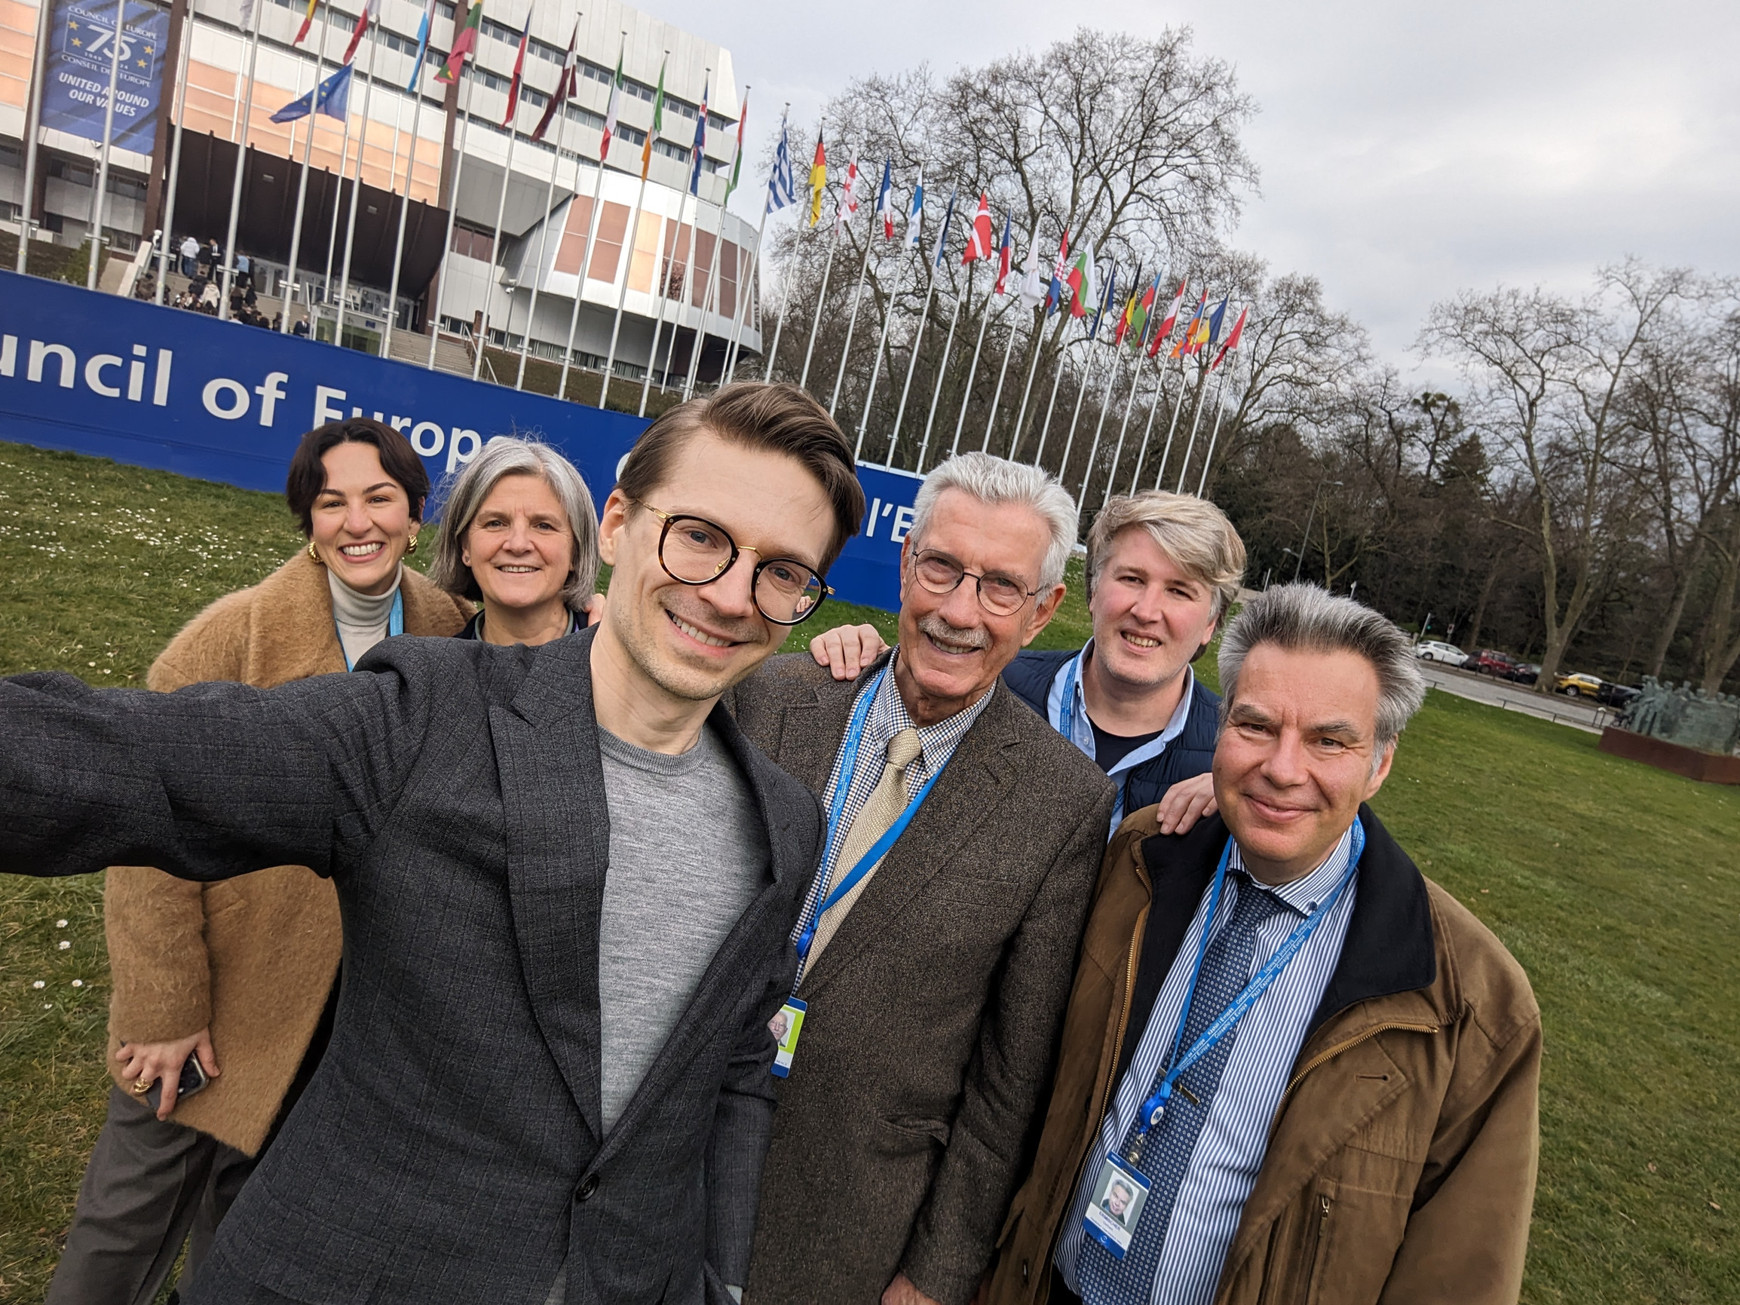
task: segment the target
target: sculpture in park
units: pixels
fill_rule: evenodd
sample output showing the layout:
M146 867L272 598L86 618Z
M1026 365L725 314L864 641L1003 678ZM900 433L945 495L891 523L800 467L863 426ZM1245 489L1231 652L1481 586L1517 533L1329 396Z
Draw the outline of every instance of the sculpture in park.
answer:
M1707 752L1730 755L1740 748L1740 697L1719 693L1711 694L1686 684L1676 688L1645 676L1639 695L1620 712L1619 726L1630 731Z

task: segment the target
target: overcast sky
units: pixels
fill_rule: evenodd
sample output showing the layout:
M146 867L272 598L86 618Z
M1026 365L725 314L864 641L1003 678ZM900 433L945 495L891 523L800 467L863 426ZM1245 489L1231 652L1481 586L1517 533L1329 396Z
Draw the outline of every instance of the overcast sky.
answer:
M1414 339L1429 304L1462 288L1537 283L1580 292L1597 265L1629 254L1725 274L1740 274L1740 5L1728 0L1661 0L1648 5L1596 0L1254 0L1211 7L1083 0L815 2L644 0L650 11L731 49L740 82L752 85L749 158L758 159L785 99L806 119L851 78L929 62L942 73L1020 48L1039 49L1083 24L1147 37L1188 21L1198 52L1225 60L1260 107L1245 139L1262 172L1261 193L1250 198L1230 243L1265 257L1273 270L1315 273L1331 306L1349 312L1369 328L1380 355L1409 371ZM764 178L746 178L737 207L757 218Z

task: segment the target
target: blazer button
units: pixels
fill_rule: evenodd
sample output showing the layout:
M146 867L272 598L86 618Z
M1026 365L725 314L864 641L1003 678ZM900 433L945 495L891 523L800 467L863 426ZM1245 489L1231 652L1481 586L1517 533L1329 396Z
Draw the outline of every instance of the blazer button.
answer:
M582 1182L578 1191L578 1199L582 1202L588 1202L595 1194L599 1185L599 1180L596 1174L589 1174Z

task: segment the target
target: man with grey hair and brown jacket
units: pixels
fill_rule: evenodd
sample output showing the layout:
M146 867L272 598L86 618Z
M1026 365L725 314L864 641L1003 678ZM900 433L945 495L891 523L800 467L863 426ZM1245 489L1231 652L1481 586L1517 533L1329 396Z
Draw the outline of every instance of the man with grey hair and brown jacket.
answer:
M775 659L728 696L740 728L820 797L829 828L822 865L793 937L801 960L775 1073L784 1073L763 1178L745 1299L753 1305L967 1305L992 1257L998 1225L1030 1149L1030 1132L1046 1083L1114 796L1098 768L997 682L1002 671L1055 613L1078 524L1073 501L1046 473L976 452L948 459L925 479L901 556L900 644L851 682L838 682L804 653Z
M1424 878L1365 805L1388 776L1399 732L1425 696L1406 636L1380 614L1311 586L1286 585L1251 601L1221 641L1222 726L1212 769L1219 813L1183 835L1160 834L1153 807L1129 817L1111 843L1086 932L1037 1156L1008 1213L987 1298L994 1305L1082 1301L1092 1305L1305 1305L1309 1301L1510 1305L1519 1296L1538 1153L1539 1013L1525 974L1497 939L1450 895ZM1131 1193L1115 1220L1101 1204L1115 1185Z

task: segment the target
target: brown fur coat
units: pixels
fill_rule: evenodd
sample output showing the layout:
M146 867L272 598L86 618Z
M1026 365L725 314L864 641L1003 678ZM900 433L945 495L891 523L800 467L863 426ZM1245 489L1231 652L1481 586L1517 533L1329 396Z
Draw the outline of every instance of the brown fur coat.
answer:
M106 875L105 916L112 982L108 1068L115 1075L119 1042L170 1042L208 1027L221 1076L174 1111L172 1118L253 1155L262 1146L318 1022L339 963L342 936L334 885L301 866L280 866L210 884L182 881L152 867L111 867ZM167 692L192 683L223 680L263 687L345 670L325 568L301 552L260 583L220 598L188 623L152 665L146 680L152 689ZM412 635L448 636L461 630L473 609L407 568L403 580L405 631Z

